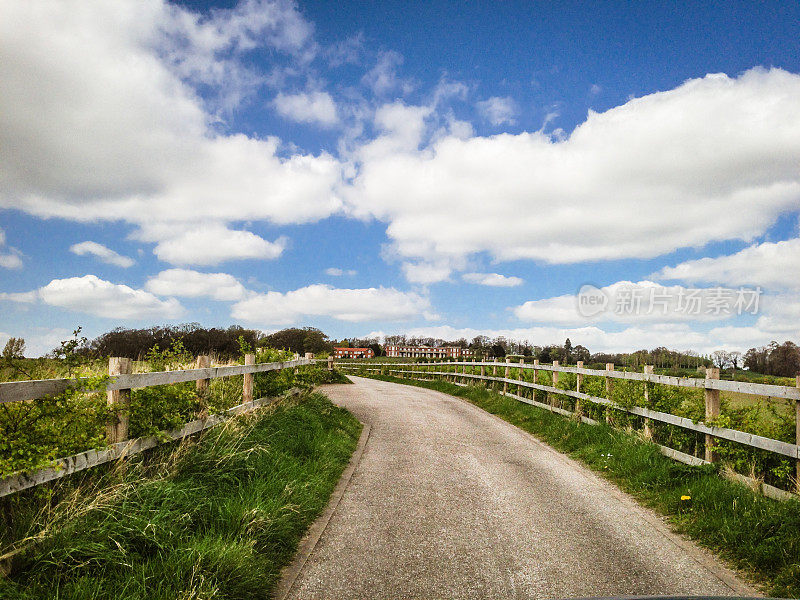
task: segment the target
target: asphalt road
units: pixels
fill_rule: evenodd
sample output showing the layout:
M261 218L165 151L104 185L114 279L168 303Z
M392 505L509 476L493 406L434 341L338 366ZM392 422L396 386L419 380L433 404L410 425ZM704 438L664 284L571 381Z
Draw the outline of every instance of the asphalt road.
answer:
M670 531L659 516L641 507L613 485L520 430L459 399L434 391L354 377L355 385L325 386L326 395L372 427L363 454L325 529L290 590L289 597L307 599L336 598L561 598L637 595L758 595L711 555Z

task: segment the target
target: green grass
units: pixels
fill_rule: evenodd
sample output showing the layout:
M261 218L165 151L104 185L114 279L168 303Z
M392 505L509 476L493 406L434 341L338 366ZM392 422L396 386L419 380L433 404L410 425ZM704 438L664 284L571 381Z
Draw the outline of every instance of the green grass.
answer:
M316 392L238 417L196 439L164 447L88 478L84 485L66 482L63 488L37 489L11 498L2 509L13 511L18 524L25 523L29 534L42 538L23 557L12 578L0 581L0 598L160 599L197 598L269 598L282 566L289 562L302 535L324 507L356 445L362 427L355 418ZM58 497L47 502L48 493Z
M687 534L702 545L711 549L763 585L769 594L780 597L800 597L800 501L778 502L756 494L746 487L721 478L715 466L693 467L673 461L661 455L656 446L629 432L613 429L605 425L592 426L523 403L479 387L462 387L440 381L414 381L383 376L372 376L377 379L429 388L460 397L531 433L560 451L582 462L612 481L646 505L667 516L677 531ZM680 501L683 495L691 496L691 502Z

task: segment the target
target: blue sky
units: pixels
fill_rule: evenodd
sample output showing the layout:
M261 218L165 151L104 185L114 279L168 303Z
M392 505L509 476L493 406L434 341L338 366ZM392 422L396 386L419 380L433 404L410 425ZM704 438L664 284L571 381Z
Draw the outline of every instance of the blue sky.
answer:
M235 323L270 331L289 325L320 327L334 337L408 333L449 338L504 335L544 345L570 339L595 351L664 346L706 353L719 348L742 350L774 340L800 340L800 7L795 3L653 3L382 3L182 2L115 0L92 6L4 0L0 32L0 166L0 343L10 336L25 337L31 355L47 352L79 325L91 337L115 327L187 322L226 326ZM607 299L602 312L586 316L578 307L586 293ZM703 298L698 311L686 310L689 297ZM734 301L745 298L759 302L745 310Z

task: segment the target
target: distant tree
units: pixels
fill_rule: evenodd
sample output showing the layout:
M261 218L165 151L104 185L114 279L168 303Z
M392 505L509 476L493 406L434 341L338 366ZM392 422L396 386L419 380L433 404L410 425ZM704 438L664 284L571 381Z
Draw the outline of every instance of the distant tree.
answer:
M589 362L591 357L589 350L584 346L579 344L572 349L572 355L575 361Z
M563 355L564 362L569 365L572 355L572 344L569 338L566 339L563 350L564 350Z
M503 345L499 343L495 343L491 348L491 357L506 357L506 350Z

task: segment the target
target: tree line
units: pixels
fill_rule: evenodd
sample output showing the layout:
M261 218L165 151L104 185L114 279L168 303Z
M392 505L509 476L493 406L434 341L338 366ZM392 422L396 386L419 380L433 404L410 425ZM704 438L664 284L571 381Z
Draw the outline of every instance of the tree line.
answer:
M172 347L179 340L190 355L215 355L224 360L239 356L242 346L254 349L264 347L288 350L302 355L306 352L320 353L332 351L333 345L325 333L314 327L289 328L270 334L236 325L225 328L206 328L195 322L181 325L168 325L137 329L118 327L89 341L84 340L77 352L91 356L115 356L138 359L144 356L154 347L165 349ZM49 355L56 357L61 349L54 349Z

